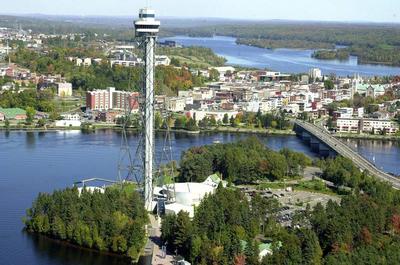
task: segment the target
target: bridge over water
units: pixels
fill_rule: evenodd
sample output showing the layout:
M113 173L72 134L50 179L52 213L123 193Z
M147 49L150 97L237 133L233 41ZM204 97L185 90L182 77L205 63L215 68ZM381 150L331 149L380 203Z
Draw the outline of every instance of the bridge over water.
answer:
M384 181L390 182L395 189L400 189L400 179L393 176L383 171L378 168L368 160L352 149L346 144L338 139L334 137L323 128L322 128L310 123L298 120L294 120L295 130L297 135L310 144L312 149L317 152L326 157L332 157L338 154L344 157L351 159L355 165L363 171L368 171L372 175Z

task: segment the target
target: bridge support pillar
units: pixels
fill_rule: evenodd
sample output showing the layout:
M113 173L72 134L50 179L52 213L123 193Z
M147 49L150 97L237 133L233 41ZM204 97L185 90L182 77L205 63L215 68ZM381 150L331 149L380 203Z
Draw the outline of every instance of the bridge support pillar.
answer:
M308 133L304 131L303 131L301 136L304 141L309 144L311 141L311 135Z
M333 158L337 156L337 153L328 146L323 143L320 143L319 146L319 155L326 158Z
M311 136L310 138L310 142L311 150L314 152L319 153L320 149L320 141L315 137Z

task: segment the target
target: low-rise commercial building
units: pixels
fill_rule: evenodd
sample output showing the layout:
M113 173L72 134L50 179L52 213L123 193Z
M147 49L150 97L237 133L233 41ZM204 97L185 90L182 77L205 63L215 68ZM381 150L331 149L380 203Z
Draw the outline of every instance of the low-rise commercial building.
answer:
M0 108L0 120L3 121L7 119L8 120L24 120L27 118L26 111L22 109L18 108Z

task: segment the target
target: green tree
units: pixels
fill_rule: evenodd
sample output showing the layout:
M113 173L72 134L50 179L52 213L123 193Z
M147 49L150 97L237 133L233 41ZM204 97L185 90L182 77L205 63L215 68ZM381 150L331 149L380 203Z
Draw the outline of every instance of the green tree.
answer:
M192 228L192 224L188 213L183 211L182 211L177 214L175 229L176 229L174 239L174 245L178 252L179 253L184 254L189 253L191 246Z
M160 129L162 125L163 121L161 114L158 112L156 112L155 115L155 119L154 123L155 129Z
M34 117L36 113L35 109L32 107L27 107L26 110L26 117L27 115L26 121L28 124L32 124L32 123L34 119Z
M223 124L228 124L229 122L229 117L227 113L225 113L223 117Z
M39 119L37 123L37 126L40 127L44 127L46 125L46 121L43 117L42 119Z
M9 130L10 128L10 121L7 119L5 119L4 124L6 130Z
M334 89L334 84L332 80L329 79L324 81L324 85L325 89L330 90Z
M189 131L198 131L199 129L199 128L195 119L191 118L189 118L186 124L186 129Z

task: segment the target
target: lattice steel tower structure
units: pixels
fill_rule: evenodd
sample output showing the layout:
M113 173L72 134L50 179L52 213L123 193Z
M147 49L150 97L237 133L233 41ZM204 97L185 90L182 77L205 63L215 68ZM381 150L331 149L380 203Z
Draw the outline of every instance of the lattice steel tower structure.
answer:
M148 8L142 8L139 13L139 19L134 22L135 28L135 36L143 50L144 62L144 71L142 75L142 88L140 110L142 115L143 129L142 138L143 136L142 147L142 152L144 191L145 206L148 211L152 211L153 193L153 177L154 155L154 96L155 56L155 45L160 26L160 21L155 20L155 11Z

